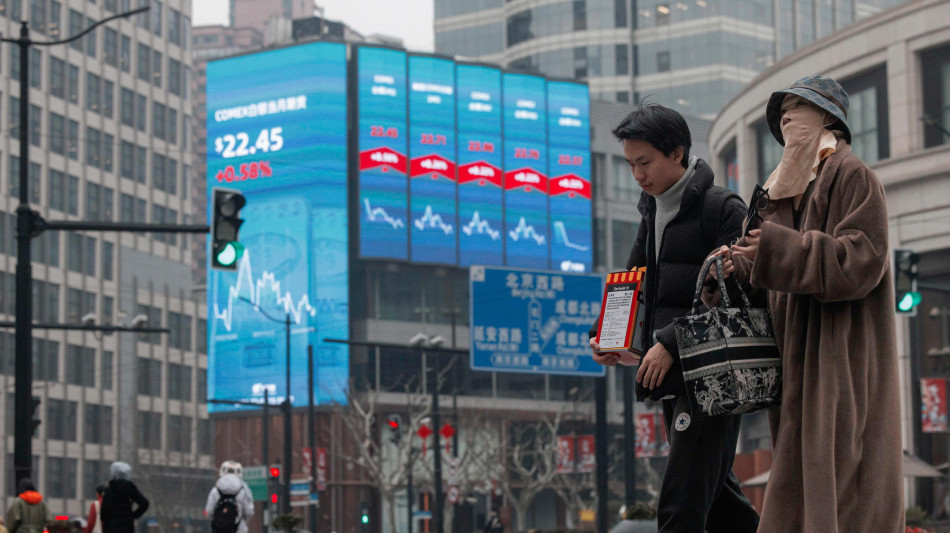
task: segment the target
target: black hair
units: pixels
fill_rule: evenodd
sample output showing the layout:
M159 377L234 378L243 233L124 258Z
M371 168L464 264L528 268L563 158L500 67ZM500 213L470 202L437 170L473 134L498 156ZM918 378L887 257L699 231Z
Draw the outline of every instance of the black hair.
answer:
M631 140L643 141L648 143L668 157L676 148L682 148L683 152L681 163L684 168L688 168L689 153L691 146L691 136L687 123L681 114L670 108L654 103L647 104L642 101L638 108L628 114L611 133L620 141Z
M100 495L104 495L108 489L108 487L104 485L98 485L96 489L96 493Z

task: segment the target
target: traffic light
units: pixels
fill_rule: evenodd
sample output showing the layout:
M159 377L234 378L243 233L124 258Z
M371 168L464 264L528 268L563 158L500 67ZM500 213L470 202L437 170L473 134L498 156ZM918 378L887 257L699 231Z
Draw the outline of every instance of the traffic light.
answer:
M39 416L39 407L41 403L41 398L33 396L31 399L30 409L31 417L31 430L30 434L34 437L36 436L36 430L41 423Z
M271 465L269 472L270 472L269 483L270 502L273 504L277 504L279 500L278 497L278 493L281 485L280 480L281 470L280 465Z
M895 301L897 314L916 316L916 307L921 301L921 296L917 289L919 254L907 249L894 249Z
M239 218L240 210L246 203L246 199L239 191L221 188L213 188L213 206L211 230L212 238L212 249L211 264L213 268L232 270L236 270L240 258L244 249L238 238L239 229L245 220Z
M388 424L391 430L391 441L394 445L398 446L401 440L401 416L398 414L390 414L388 417Z
M370 519L369 502L360 502L360 533L369 533L370 529Z

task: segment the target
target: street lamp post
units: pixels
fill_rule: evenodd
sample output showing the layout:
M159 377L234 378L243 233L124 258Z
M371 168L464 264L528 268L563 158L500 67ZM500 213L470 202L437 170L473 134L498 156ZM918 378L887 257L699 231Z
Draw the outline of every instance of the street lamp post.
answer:
M39 232L38 213L30 209L29 202L29 86L29 48L34 45L43 46L65 44L82 37L100 25L118 18L127 18L151 9L148 6L109 17L96 22L78 34L59 41L31 41L28 22L22 20L19 39L1 38L2 42L16 43L19 47L20 60L19 153L19 203L16 210L17 216L16 237L17 241L15 337L15 371L14 468L16 481L30 477L32 468L32 434L29 409L32 393L32 300L31 239Z

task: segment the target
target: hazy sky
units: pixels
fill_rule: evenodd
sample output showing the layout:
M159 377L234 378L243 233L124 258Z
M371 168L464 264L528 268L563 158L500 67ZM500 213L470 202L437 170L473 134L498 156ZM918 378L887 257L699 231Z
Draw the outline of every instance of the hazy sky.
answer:
M325 8L326 17L331 20L339 20L364 35L379 33L402 38L408 50L433 51L433 0L318 0L318 5ZM228 0L192 0L193 12L192 17L194 25L227 24L228 18Z

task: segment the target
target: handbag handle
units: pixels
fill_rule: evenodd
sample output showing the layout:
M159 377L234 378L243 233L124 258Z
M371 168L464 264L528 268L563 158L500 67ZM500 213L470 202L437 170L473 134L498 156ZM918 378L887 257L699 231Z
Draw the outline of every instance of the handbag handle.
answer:
M700 314L702 304L701 295L704 284L705 278L713 264L715 264L717 274L716 278L720 289L723 306L727 308L731 307L731 302L728 295L723 274L722 255L708 256L701 268L697 281L696 291L694 297L694 302L691 314ZM750 308L751 304L740 283L733 281L745 307Z

